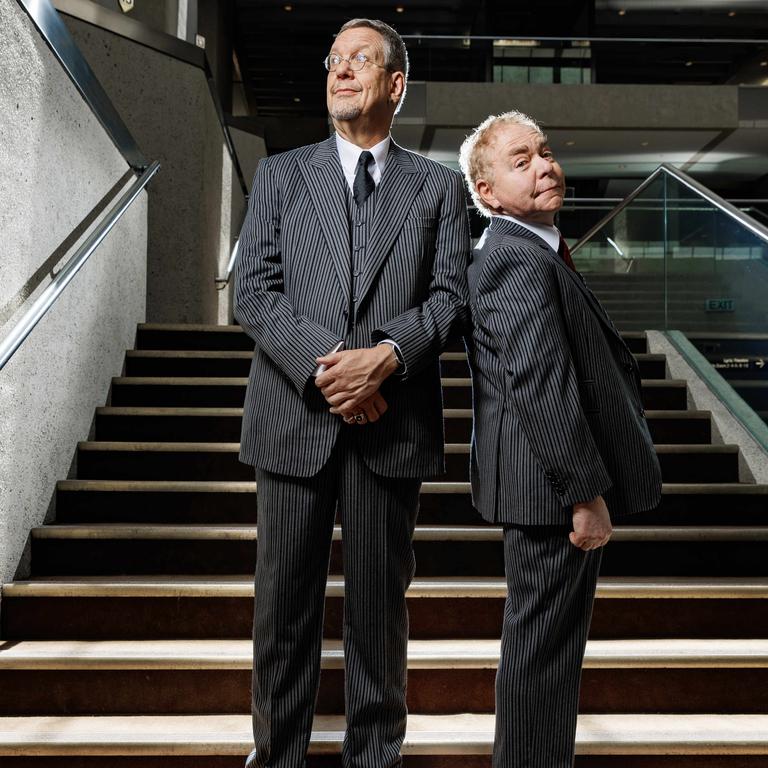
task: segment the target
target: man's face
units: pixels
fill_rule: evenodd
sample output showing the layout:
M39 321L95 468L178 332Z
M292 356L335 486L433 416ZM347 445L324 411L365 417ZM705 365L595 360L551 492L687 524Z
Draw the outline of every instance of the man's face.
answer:
M373 120L381 119L389 124L399 96L402 92L402 73L389 73L384 67L384 49L382 37L377 31L364 27L347 29L338 35L330 52L347 59L358 53L364 53L369 60L361 70L353 71L347 61L342 61L336 69L327 75L327 105L329 113L334 120L345 121L354 121L361 117Z
M477 191L488 206L498 213L508 214L527 222L553 224L555 213L562 207L565 188L564 174L549 147L538 132L526 126L507 124L498 127L486 152L490 158L488 178L479 178L476 183Z

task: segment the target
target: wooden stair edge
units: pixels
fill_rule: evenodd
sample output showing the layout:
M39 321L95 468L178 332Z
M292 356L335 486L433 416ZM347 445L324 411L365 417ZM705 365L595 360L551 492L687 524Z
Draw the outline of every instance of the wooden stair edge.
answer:
M0 719L0 755L103 755L246 755L252 747L252 723L249 715L199 715L193 716L25 717ZM579 715L576 738L577 754L611 755L644 754L670 755L768 754L768 715L611 715ZM430 755L489 754L493 744L494 715L461 714L457 715L409 715L403 755ZM339 753L343 739L344 719L340 716L316 716L308 751L312 753Z
M0 670L119 670L170 669L192 670L209 669L250 669L252 664L252 641L248 639L177 640L13 641L6 645L0 641ZM588 640L583 668L593 669L634 668L694 668L698 669L753 668L768 668L768 639L657 639ZM410 669L439 669L496 668L499 660L500 640L464 639L412 640L408 644L408 665ZM321 664L324 669L338 669L344 666L342 641L324 639Z

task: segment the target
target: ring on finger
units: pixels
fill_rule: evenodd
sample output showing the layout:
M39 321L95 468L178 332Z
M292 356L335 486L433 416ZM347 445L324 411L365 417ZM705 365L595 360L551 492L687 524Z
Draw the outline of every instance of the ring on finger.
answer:
M365 419L366 418L364 413L358 413L354 415L354 420L358 423L362 423Z

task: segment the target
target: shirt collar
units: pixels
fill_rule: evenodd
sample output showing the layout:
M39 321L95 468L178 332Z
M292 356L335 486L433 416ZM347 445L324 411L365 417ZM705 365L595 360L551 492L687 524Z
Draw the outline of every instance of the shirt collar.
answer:
M554 226L543 224L525 222L513 216L504 214L498 214L498 218L507 219L529 230L542 239L556 252L558 252L561 235L558 229Z
M359 156L364 149L345 139L336 133L335 138L341 164L345 175L348 179L354 177ZM372 171L372 176L377 184L383 174L392 137L388 136L369 149L375 162L375 167Z

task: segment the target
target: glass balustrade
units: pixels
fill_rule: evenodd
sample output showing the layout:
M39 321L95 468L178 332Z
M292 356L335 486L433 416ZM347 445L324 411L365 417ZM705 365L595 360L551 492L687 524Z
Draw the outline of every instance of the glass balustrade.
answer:
M768 331L768 227L722 199L676 168L663 164L620 205L587 233L572 249L576 264L621 330L665 330L761 333Z

